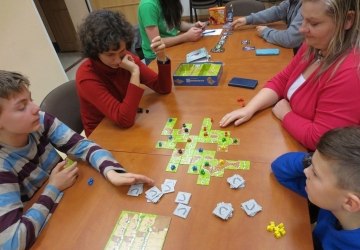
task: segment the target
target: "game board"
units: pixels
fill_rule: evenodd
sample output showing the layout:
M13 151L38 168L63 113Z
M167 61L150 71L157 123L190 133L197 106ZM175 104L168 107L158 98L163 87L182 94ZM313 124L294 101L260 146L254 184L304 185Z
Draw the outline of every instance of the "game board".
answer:
M162 216L151 214L141 213L129 211L122 211L122 212L108 241L106 245L105 250L116 250L125 249L129 250L134 249L155 250L162 249L168 229L170 223L171 217L167 216Z
M239 145L239 139L230 137L230 131L212 130L212 120L209 118L204 118L202 123L201 130L198 135L189 135L193 125L189 123L184 123L181 129L176 129L174 128L178 118L169 118L166 123L162 131L161 135L169 137L167 141L158 141L155 148L166 149L173 149L172 155L166 168L166 171L173 172L177 172L179 165L189 165L188 170L189 174L198 174L197 184L204 185L209 185L211 176L222 177L225 169L237 169L250 170L250 161L240 160L230 160L216 159L215 157L216 151L205 150L201 148L197 148L197 143L217 143L217 151L227 152L230 145ZM187 143L184 149L176 147L178 143Z

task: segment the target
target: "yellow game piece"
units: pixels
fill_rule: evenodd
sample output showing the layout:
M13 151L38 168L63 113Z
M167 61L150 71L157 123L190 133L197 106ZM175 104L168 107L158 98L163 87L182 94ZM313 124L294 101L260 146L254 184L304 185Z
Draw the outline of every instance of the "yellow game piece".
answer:
M222 165L226 162L222 159L220 159L219 162L220 165Z
M267 231L272 232L274 231L274 227L270 225L267 226Z
M284 228L281 228L279 231L283 237L286 233L286 232Z
M278 239L282 237L280 236L282 236L280 232L274 232L274 237Z
M284 228L284 224L282 223L281 223L276 226L279 228Z

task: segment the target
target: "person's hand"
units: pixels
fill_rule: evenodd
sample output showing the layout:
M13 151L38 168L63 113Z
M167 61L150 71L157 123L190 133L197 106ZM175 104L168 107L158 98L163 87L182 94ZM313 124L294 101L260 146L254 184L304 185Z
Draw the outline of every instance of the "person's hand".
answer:
M282 121L286 114L292 111L292 110L288 101L284 99L283 99L279 101L278 101L273 108L272 111L275 116Z
M192 42L200 40L202 37L202 29L194 27L192 27L185 33L184 34L185 38L186 36L186 41L188 42Z
M240 28L238 27L242 26L246 25L246 19L245 17L241 17L237 19L232 22L231 26L234 28Z
M72 186L75 182L78 175L78 167L76 167L77 163L78 162L75 162L68 167L64 168L64 167L66 163L67 162L63 161L59 163L58 163L52 171L50 175L49 181L49 185L51 185L55 186L58 190L62 191Z
M203 22L199 21L195 23L194 26L194 27L199 28L203 30L206 28L206 22Z
M165 52L165 47L166 47L164 42L163 41L160 36L156 36L156 37L152 39L151 44L152 45L150 45L152 49L157 56L158 60L162 61L166 61L167 58Z
M267 28L267 26L256 26L257 34L260 36L262 36L262 33L265 28Z
M237 126L247 121L253 116L253 112L252 112L246 107L245 107L233 111L227 114L221 119L220 124L219 122L220 127L225 127L234 122L234 125Z
M133 57L131 55L127 54L123 57L123 58L120 64L120 67L128 71L133 74L134 72L139 71L139 67L138 66L134 61Z
M152 186L154 185L154 181L148 177L144 176L144 175L129 173L119 173L113 170L109 170L107 173L107 178L109 181L111 183L116 186L126 185L130 185L134 184L141 183L147 184Z

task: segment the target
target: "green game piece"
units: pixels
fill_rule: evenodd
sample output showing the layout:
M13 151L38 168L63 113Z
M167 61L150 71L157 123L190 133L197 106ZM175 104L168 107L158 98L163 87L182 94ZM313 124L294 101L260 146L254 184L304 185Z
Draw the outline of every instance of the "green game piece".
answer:
M69 167L76 161L74 161L67 157L65 160L65 162L64 169Z
M210 118L204 118L202 124L200 133L197 135L190 135L190 130L193 124L187 123L182 124L182 129L174 129L177 119L178 118L169 118L163 130L161 135L167 135L167 141L158 141L155 148L168 149L173 149L172 155L166 168L166 171L175 173L178 169L179 165L188 165L188 174L198 174L197 184L202 185L209 185L211 176L219 177L223 177L225 169L231 169L235 170L242 169L250 169L250 161L241 161L221 160L215 159L216 151L208 150L201 150L197 149L197 143L217 143L217 151L228 152L228 145L239 145L239 140L236 138L230 138L230 131L212 130L211 131L212 123ZM179 154L179 150L177 147L177 142L185 143L185 148ZM188 133L185 133L184 128L189 129ZM208 136L203 136L205 130Z

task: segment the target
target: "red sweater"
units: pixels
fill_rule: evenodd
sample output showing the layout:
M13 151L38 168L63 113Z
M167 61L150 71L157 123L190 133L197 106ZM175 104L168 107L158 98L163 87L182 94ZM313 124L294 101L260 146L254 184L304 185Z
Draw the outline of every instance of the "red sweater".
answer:
M87 59L82 63L77 72L76 77L76 81L77 89L80 100L81 115L86 135L89 136L92 132L105 116L117 124L120 128L126 128L131 127L134 123L138 106L144 91L143 89L134 85L129 83L131 75L130 72L122 68L114 69L107 66L98 60ZM171 64L158 64L159 74L158 75L141 62L139 58L130 53L132 55L140 70L140 82L160 94L167 94L171 92L172 87L171 68Z
M314 79L317 74L317 70L295 91L290 100L290 105L292 109L284 118L282 122L283 127L297 140L306 147L311 150L315 150L320 137L326 132L334 128L360 124L360 70L359 72L360 55L359 51L354 50L348 54L336 69L337 61L326 71L322 74L320 78ZM309 65L313 60L315 56L311 56L308 61L303 59L308 47L304 44L287 67L268 82L265 87L273 89L278 95L280 99L287 98L287 93L290 87L299 76Z

